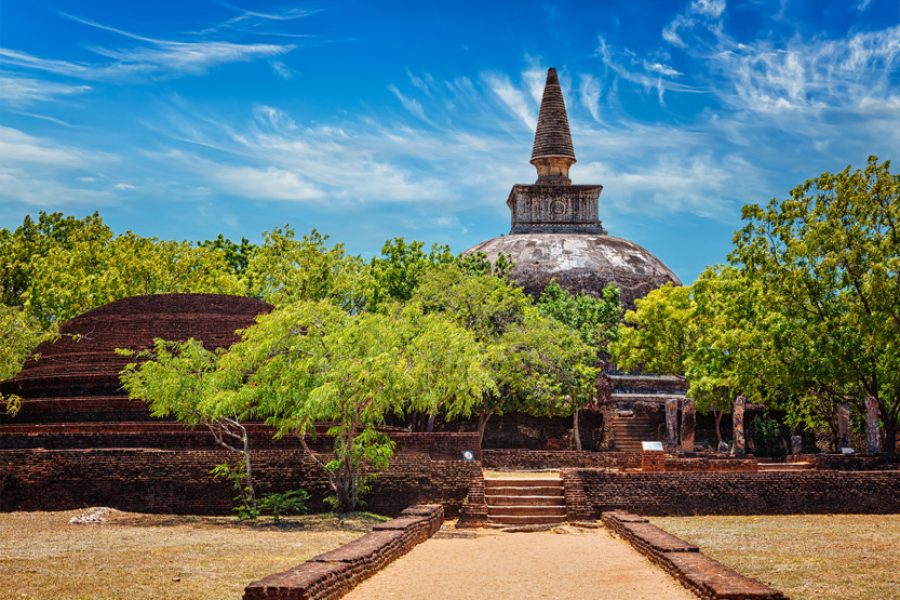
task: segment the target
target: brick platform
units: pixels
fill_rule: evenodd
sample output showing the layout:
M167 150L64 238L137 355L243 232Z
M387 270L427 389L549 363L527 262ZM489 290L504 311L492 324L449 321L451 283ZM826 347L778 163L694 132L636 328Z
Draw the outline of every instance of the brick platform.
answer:
M166 448L82 448L77 435L68 440L76 448L21 448L0 450L0 510L62 510L103 504L128 511L186 514L231 514L234 493L228 482L213 479L209 471L215 464L235 459L234 454L215 447L173 449L165 432L157 432ZM456 516L473 478L481 476L481 463L461 460L460 449L477 448L477 434L423 433L391 433L398 446L388 469L379 475L366 499L368 510L394 516L409 505L420 503L441 503L449 515ZM282 440L268 447L254 449L254 473L258 493L279 492L300 487L310 492L312 510L325 509L323 499L332 493L322 470L300 449L297 441ZM326 446L328 441L319 438L318 445ZM202 440L211 435L195 432ZM145 444L150 438L136 434ZM67 441L56 438L57 445ZM4 437L0 433L0 448Z
M603 514L602 519L607 527L631 543L636 549L676 578L686 587L705 600L787 600L785 595L779 591L747 577L703 555L697 547L649 523L645 518L622 511L611 511Z
M362 581L370 577L390 563L433 535L440 527L443 520L443 508L439 505L417 505L403 510L398 518L376 525L370 533L336 549L319 555L287 571L270 575L245 587L244 600L330 600L343 596Z
M765 514L810 514L833 513L888 514L900 512L900 471L856 471L734 472L667 472L659 473L621 472L587 469L563 470L563 476L579 478L596 514L613 510L627 510L647 515L662 516L725 514L742 515Z

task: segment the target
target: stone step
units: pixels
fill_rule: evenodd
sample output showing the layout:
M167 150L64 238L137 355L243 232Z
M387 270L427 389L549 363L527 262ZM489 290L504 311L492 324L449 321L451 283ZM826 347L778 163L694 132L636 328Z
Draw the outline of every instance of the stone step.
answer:
M485 496L564 496L564 488L561 486L543 486L539 487L535 486L520 487L516 486L502 486L502 487L485 488Z
M562 480L557 478L544 478L526 479L485 479L485 488L488 489L500 487L515 487L519 488L526 487L542 487L557 486L562 487Z
M553 515L548 516L516 515L493 515L488 517L488 524L519 525L544 524L550 524L561 523L565 521L564 517Z
M565 506L565 499L563 495L540 496L541 495L485 495L486 501L489 505L498 506L520 506L524 505L537 506Z
M493 506L488 504L488 517L496 515L525 516L536 516L540 517L553 516L564 519L566 514L566 510L564 506Z

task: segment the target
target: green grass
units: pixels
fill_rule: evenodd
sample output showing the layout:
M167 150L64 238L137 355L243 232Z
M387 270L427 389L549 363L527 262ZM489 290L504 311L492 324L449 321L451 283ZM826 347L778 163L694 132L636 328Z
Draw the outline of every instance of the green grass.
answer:
M803 515L799 516L718 516L675 518L650 518L654 524L700 547L707 555L740 572L779 589L795 600L884 600L900 597L900 515Z

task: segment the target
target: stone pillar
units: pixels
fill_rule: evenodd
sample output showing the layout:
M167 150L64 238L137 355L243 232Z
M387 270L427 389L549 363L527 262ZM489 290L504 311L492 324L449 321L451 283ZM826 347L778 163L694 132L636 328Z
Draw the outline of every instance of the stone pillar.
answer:
M682 452L693 452L695 439L695 404L692 399L686 398L683 403L682 408L681 437L681 448Z
M878 404L876 399L869 395L866 399L866 411L867 453L874 454L881 452L879 424L878 423Z
M802 453L802 436L798 435L791 435L791 455L798 455Z
M677 423L678 402L678 398L671 398L666 400L665 405L665 413L667 437L666 442L666 449L669 453L675 451L677 447L678 437Z
M744 425L744 414L746 399L743 395L739 395L734 402L733 409L733 452L735 456L744 456L746 452L745 446Z
M851 433L850 411L850 407L848 403L843 403L839 405L837 413L838 421L838 445L839 449L851 447L850 437Z

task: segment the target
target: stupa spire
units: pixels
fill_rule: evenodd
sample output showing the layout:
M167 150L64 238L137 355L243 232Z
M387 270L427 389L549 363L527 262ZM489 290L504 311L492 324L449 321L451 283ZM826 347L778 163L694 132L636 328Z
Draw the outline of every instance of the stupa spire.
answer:
M565 104L556 69L551 67L548 71L537 124L531 160L530 162L536 167L538 174L537 185L570 185L571 181L568 176L569 169L576 161Z

